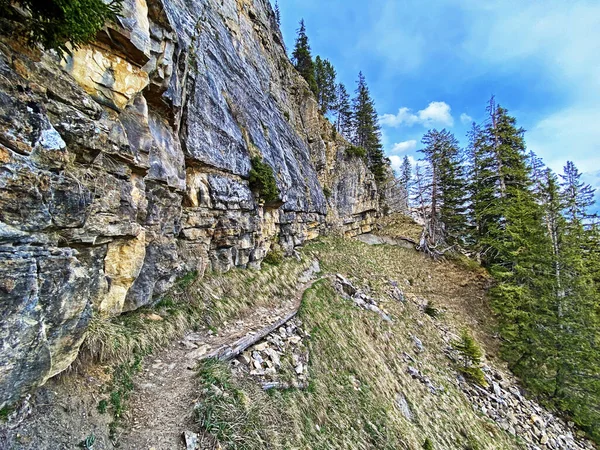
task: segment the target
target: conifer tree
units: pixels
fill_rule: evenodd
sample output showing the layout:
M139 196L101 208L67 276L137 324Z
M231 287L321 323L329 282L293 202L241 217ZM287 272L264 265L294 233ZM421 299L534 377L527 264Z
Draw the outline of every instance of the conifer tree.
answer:
M459 369L462 373L477 383L483 386L487 385L484 374L481 368L481 360L484 354L482 348L475 340L470 332L466 327L461 332L460 338L451 342L452 347L458 352L461 362Z
M533 182L533 192L537 195L541 194L543 180L547 177L546 169L541 158L540 158L531 150L528 155L528 160L527 162L530 168L531 174L531 178Z
M481 127L474 126L470 135L469 156L471 207L471 221L475 224L474 243L497 282L490 292L494 307L498 314L499 326L503 339L503 354L510 366L535 392L543 394L571 413L574 420L596 433L600 432L594 425L599 419L600 381L597 375L600 365L600 353L598 349L598 287L590 252L585 248L590 233L584 224L594 192L581 182L579 173L572 164L568 164L560 187L557 178L533 153L526 154L523 131L502 107L496 105L492 98L488 107L489 120Z
M430 229L432 233L430 237L434 245L442 241L457 243L465 233L467 221L466 216L466 182L463 167L462 154L457 140L452 133L444 129L440 131L434 129L427 132L423 138L422 142L426 147L419 151L424 154L425 159L432 168L430 218Z
M279 5L277 0L275 2L274 12L277 25L281 26L281 14Z
M335 107L336 99L336 72L329 60L317 56L315 60L315 80L317 87L317 99L321 113L326 114Z
M311 53L305 26L304 19L300 20L300 26L297 32L297 36L294 50L292 54L292 61L295 67L307 82L312 92L316 95L318 91L315 76L315 68Z
M416 164L415 169L415 178L412 186L411 195L413 203L417 209L418 213L422 220L426 224L426 228L430 225L429 216L429 209L428 207L431 203L431 171L429 166L423 166L419 164ZM431 234L430 230L427 234Z
M565 204L565 213L568 219L572 221L581 221L590 218L589 208L594 202L594 194L595 190L589 185L581 181L581 174L573 162L568 161L564 169L564 174L560 175L563 181L561 184L563 197Z
M590 252L586 249L589 233L579 219L567 220L570 213L567 208L569 199L561 195L557 177L548 169L543 185L543 203L546 214L546 222L553 247L554 291L551 307L554 320L551 332L553 341L546 344L555 350L551 356L544 361L545 370L536 377L536 384L546 381L540 390L550 396L561 406L571 412L576 421L588 428L600 421L600 411L594 407L600 401L600 381L597 376L600 369L600 352L597 331L599 325L598 306L598 285L595 279L594 264L589 262ZM567 211L567 217L561 215L561 211Z
M412 166L408 155L405 155L401 164L399 178L402 185L408 193L410 189L410 185L412 178Z
M335 112L337 116L336 121L336 126L337 132L343 135L347 139L351 138L353 129L352 110L350 103L350 97L344 84L341 83L337 85L336 94Z
M480 257L488 266L494 263L497 250L495 246L506 234L505 226L506 220L505 211L510 205L511 199L518 195L521 202L526 196L532 200L530 172L525 152L524 129L516 127L516 119L508 115L507 110L497 105L493 97L487 106L488 120L483 127L474 126L470 138L469 158L471 162L470 172L471 185L470 190L472 194L471 203L472 219L477 228L476 249Z
M377 113L363 74L360 71L357 83L356 96L353 102L353 112L354 132L353 141L354 145L365 149L369 168L375 176L376 180L380 182L384 180L386 175L386 169L390 162L384 157L381 141L381 132Z

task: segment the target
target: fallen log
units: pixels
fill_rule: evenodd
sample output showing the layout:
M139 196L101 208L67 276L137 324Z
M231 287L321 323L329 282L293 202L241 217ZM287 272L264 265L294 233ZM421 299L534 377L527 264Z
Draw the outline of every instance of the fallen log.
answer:
M254 334L242 337L232 344L223 346L203 356L203 359L215 358L225 362L238 356L248 348L255 344L292 319L298 314L298 306L296 309L283 318L262 329L258 332Z

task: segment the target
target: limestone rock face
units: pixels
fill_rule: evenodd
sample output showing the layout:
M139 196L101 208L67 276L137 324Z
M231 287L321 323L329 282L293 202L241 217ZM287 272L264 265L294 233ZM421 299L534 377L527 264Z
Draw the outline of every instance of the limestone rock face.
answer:
M308 87L289 62L268 0L126 0L119 23L107 26L94 44L78 49L66 61L24 46L11 36L0 37L0 406L15 399L68 367L75 358L92 315L115 315L153 303L170 288L177 277L191 271L226 271L236 267L257 267L275 242L289 252L326 230L337 229L352 235L370 231L380 201L375 181L362 160L345 156L346 143L322 116ZM260 156L273 170L280 193L281 207L265 206L248 187L252 156Z

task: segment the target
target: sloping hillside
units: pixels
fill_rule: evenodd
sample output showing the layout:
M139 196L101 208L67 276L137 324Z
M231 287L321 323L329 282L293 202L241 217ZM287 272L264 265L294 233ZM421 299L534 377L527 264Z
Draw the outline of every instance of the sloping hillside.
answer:
M0 443L9 448L66 448L93 436L95 450L121 444L121 448L160 449L184 448L184 431L190 448L418 449L427 442L437 449L592 448L589 443L573 441L576 431L525 397L495 355L496 343L484 292L489 281L483 272L460 261L436 262L413 250L388 245L372 246L347 238L328 237L304 247L298 260L292 258L267 264L260 270L241 270L196 281L191 277L182 280L162 304L115 319L94 324L86 345L88 360L81 359L78 371L53 381L30 401L33 413L14 429L3 431ZM459 374L457 355L450 344L466 325L487 350L483 369L489 385L481 388ZM296 308L301 296L298 316L228 362L206 357L224 355L239 337L251 336Z

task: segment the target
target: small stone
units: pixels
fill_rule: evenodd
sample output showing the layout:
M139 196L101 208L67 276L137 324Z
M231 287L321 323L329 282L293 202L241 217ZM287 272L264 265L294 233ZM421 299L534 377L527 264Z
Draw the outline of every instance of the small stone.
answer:
M405 397L402 393L398 393L396 397L396 406L407 420L412 421L413 418L411 410Z
M260 352L260 351L264 351L268 346L268 342L263 342L259 344L256 344L253 348L253 350Z
M541 445L546 445L548 443L549 439L548 435L544 433L541 437L539 442L540 442Z
M288 340L292 345L296 345L300 343L301 342L301 338L298 336L291 336Z
M304 368L302 362L295 367L295 372L299 375L303 373L304 372Z
M277 352L271 349L268 349L267 352L268 355L273 364L277 367L281 367L281 363L279 355Z
M416 349L418 353L422 353L424 351L424 347L420 339L417 337L413 335L412 334L412 338Z
M198 436L197 434L190 431L185 431L184 434L184 438L186 446L186 450L196 450L198 446Z

